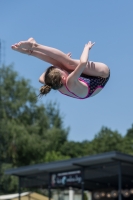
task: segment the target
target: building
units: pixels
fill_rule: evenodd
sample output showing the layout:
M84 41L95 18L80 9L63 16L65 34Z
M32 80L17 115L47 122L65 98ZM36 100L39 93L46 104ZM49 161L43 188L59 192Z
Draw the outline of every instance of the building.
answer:
M55 189L66 190L71 187L73 191L77 190L81 190L81 194L82 200L84 199L84 191L90 191L92 194L92 199L99 199L103 200L108 199L119 199L119 200L127 198L129 199L133 199L133 156L114 151L113 152L109 152L101 154L66 160L47 163L39 164L17 168L18 169L10 169L5 172L6 174L11 175L18 176L19 180L19 193L21 193L21 187L34 188L39 188L39 187L48 189L49 199L51 199L51 191ZM73 196L70 198L73 199Z

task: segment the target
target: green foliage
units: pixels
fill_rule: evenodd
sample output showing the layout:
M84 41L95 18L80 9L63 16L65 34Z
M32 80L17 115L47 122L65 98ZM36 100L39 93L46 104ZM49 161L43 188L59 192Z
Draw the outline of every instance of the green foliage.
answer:
M62 154L64 155L68 155L72 158L76 157L80 157L88 155L90 155L107 152L112 151L117 151L129 154L133 154L133 140L131 137L129 140L129 135L124 137L119 133L117 131L113 131L110 129L106 127L102 127L100 131L97 133L92 141L87 141L87 140L82 142L66 141L61 149ZM131 128L130 131L132 131Z
M44 108L44 105L38 103L37 101L35 89L31 86L29 81L22 78L13 70L13 66L3 66L0 70L1 81L0 84L0 162L2 163L0 166L0 171L1 175L0 182L3 185L4 180L6 180L6 176L3 175L3 167L5 163L9 163L9 168L22 166L37 163L63 159L69 158L69 156L62 155L60 152L60 149L67 140L69 129L64 129L62 116L60 114L59 109L56 103L48 103ZM16 190L15 182L10 179L8 181L12 185L5 192L12 192ZM3 187L2 191L4 192L6 190Z
M11 164L3 163L1 166L1 170L0 185L0 194L5 194L9 192L9 190L12 194L13 192L18 190L18 178L13 176L5 175L4 176L4 171L7 169L12 168L12 165Z
M113 151L122 151L122 147L123 139L121 135L117 131L113 131L105 127L103 127L97 135L96 134L92 142L91 143L91 151L92 155L94 152L95 154L98 153Z
M131 127L131 128L128 129L126 134L124 138L124 144L126 151L126 153L128 153L132 155L133 155L133 123Z
M127 130L126 137L130 138L131 140L133 137L133 123L131 127L131 128Z
M85 191L83 195L85 196L83 196L84 200L88 200L88 197Z
M67 156L63 156L60 152L54 151L49 151L47 153L46 151L45 157L45 161L47 162L56 161L59 160L57 161L62 160L68 159L71 157Z
M81 142L67 141L66 141L63 146L62 145L61 152L62 154L67 156L68 155L72 158L84 156L85 155L84 148L84 144Z

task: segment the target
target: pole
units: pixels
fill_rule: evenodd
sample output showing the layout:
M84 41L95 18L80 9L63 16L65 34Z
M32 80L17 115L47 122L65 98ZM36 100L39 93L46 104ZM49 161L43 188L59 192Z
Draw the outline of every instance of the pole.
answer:
M18 186L19 184L18 190L19 196L19 200L21 200L21 177L19 175L19 182Z
M49 172L49 177L48 190L48 196L49 200L51 199L51 174Z
M84 200L84 168L82 168L81 173L82 180L81 183L82 196L81 199Z
M118 195L118 200L122 200L122 176L121 167L121 163L119 163L118 166L118 192L119 190Z
M69 187L69 200L74 200L74 192L72 187Z

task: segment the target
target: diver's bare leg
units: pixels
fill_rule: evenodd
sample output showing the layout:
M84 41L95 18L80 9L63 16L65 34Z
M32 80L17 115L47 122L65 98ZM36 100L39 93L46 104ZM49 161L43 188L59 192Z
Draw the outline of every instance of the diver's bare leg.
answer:
M69 70L74 70L76 68L80 61L78 60L73 59L67 56L66 54L59 50L54 48L42 45L35 42L23 41L22 41L18 43L18 45L20 48L24 48L38 51L44 53L50 57L56 60L66 67ZM88 61L88 65L87 63L85 70L83 72L84 74L94 76L100 76L104 78L108 77L109 75L109 68L104 63L96 62L92 62Z

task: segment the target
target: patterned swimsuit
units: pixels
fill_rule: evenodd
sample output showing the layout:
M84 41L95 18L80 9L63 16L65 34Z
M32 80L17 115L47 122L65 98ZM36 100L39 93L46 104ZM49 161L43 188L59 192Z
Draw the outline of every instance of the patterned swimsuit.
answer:
M88 87L88 93L86 97L82 98L76 95L72 92L71 92L67 86L66 84L65 86L68 91L69 92L73 95L76 97L70 96L71 97L79 99L85 99L90 97L94 95L92 94L96 95L94 93L99 89L105 88L104 87L108 81L110 77L110 75L106 78L91 76L84 75L82 74L79 79L81 81L85 83L86 83L86 84ZM69 95L67 94L65 94L60 91L62 94L69 96Z

